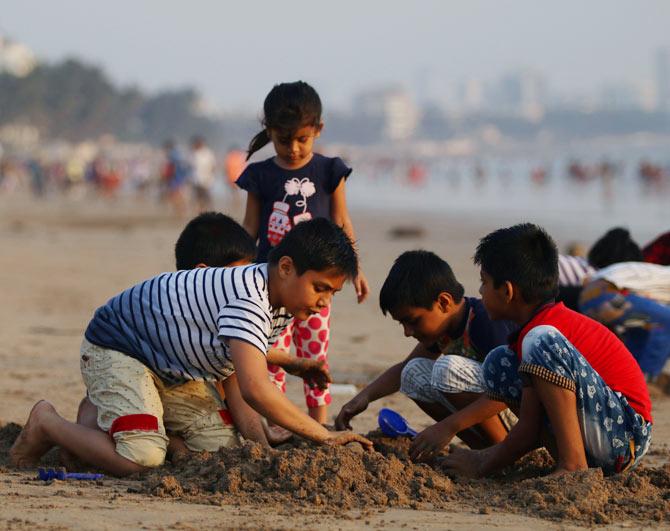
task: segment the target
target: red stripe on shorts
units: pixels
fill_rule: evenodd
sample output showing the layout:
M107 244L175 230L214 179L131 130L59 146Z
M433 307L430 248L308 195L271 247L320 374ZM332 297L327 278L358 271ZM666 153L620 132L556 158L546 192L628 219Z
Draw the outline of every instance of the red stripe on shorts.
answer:
M109 433L111 435L118 432L139 430L140 431L158 431L158 418L155 416L147 414L133 414L120 417L114 420L110 428Z
M231 414L226 410L219 410L219 414L224 424L229 425L233 425L234 423Z

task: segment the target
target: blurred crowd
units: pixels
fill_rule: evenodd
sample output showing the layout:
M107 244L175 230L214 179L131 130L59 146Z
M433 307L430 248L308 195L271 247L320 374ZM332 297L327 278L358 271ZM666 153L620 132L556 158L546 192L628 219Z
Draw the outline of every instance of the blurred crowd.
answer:
M245 167L245 152L233 147L224 153L215 153L207 144L203 137L197 136L192 138L188 146L182 147L171 141L166 141L162 149L140 144L123 144L111 141L87 142L75 145L57 144L46 146L31 153L12 153L0 151L0 197L28 190L35 198L41 199L58 196L80 199L95 196L113 200L119 197L134 196L168 202L181 216L191 204L201 211L210 207L215 190L237 201L235 181Z

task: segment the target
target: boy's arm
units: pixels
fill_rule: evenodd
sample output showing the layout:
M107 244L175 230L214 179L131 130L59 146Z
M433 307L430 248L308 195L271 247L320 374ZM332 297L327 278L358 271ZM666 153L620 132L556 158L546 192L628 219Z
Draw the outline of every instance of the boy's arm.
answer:
M260 221L261 205L260 199L254 194L248 191L247 196L247 200L245 213L243 223L244 228L255 241L258 237L258 234Z
M460 450L445 457L443 464L446 469L451 470L461 475L479 477L486 476L506 466L511 464L531 450L540 446L542 407L533 388L524 386L518 422L503 441L484 450Z
M319 443L326 443L339 445L354 441L358 442L369 450L373 449L371 441L359 435L351 433L330 432L324 427L304 413L290 401L272 384L267 376L267 364L265 356L254 346L244 341L230 338L229 343L231 357L236 370L241 395L251 407L269 420L303 437Z
M342 178L331 197L331 217L332 221L343 229L352 242L355 242L355 232L348 211L346 200L345 186L346 180ZM353 281L359 303L363 302L367 297L370 291L368 282L360 267L358 275Z
M371 402L392 394L399 391L401 382L401 373L405 366L411 359L419 357L433 359L439 356L439 353L435 354L426 349L420 342L415 347L405 360L390 367L362 390L341 409L335 420L335 426L337 430L351 429L350 423L351 419L365 410Z
M246 403L241 394L236 374L233 374L221 383L224 391L227 405L235 426L243 437L246 439L258 442L265 446L270 447L258 413Z
M430 426L417 435L411 445L409 454L412 459L418 461L429 461L445 448L457 433L473 426L503 411L507 406L502 402L494 401L484 395L479 398L461 410L450 415L441 421Z

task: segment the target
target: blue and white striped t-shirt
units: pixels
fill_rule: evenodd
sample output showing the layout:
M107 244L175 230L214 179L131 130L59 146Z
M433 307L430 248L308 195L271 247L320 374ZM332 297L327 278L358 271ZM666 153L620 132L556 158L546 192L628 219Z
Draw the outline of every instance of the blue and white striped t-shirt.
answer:
M265 354L292 318L284 309L272 311L268 295L268 264L258 264L228 268L202 268L161 274L138 284L117 295L97 310L85 333L86 339L96 345L122 352L139 360L155 372L161 379L170 384L182 383L189 380L223 380L235 372L226 340L233 338L248 342Z
M564 287L568 287L572 286L581 287L585 279L595 274L596 270L591 266L585 258L581 257L566 255L559 255L558 259L559 281L559 286Z

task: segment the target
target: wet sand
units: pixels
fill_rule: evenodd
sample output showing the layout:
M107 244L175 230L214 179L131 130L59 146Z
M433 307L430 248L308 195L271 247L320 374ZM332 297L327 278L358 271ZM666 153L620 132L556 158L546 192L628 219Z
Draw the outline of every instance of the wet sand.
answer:
M184 223L173 219L167 209L151 203L114 204L96 201L83 205L62 200L40 204L23 198L0 198L0 289L3 303L0 308L0 423L23 423L34 401L47 397L62 415L73 419L84 389L79 372L78 353L81 336L94 310L111 296L142 279L173 268L173 244ZM449 499L437 510L396 507L345 508L335 513L305 504L304 511L278 510L276 506L251 505L228 498L203 505L177 497L164 498L148 495L142 490L143 481L105 479L102 484L58 482L47 485L32 480L34 473L18 472L0 464L0 526L16 528L196 528L236 527L311 528L355 528L365 525L388 528L467 528L493 526L501 528L551 528L589 524L585 520L566 518L559 523L517 513L502 504L481 513L477 497ZM402 358L414 345L411 339L404 338L400 327L378 310L377 293L394 258L406 249L429 248L448 260L469 294L477 293L477 272L470 261L478 238L495 228L519 221L513 214L491 218L443 215L356 213L352 213L359 239L364 268L372 287L372 295L366 303L357 306L351 286L337 296L334 305L330 362L336 382L363 385L388 365ZM670 399L659 393L654 394L654 446L646 466L657 468L668 464L668 451L663 444L670 436ZM431 422L408 400L396 394L373 405L353 422L356 430L364 433L374 428L377 410L383 406L397 408L418 430ZM546 227L561 245L576 239L589 243L608 227L580 227L578 218ZM659 525L652 510L608 525ZM302 405L300 381L291 380L288 395ZM331 412L333 416L350 396L335 396ZM642 242L654 234L637 234ZM542 490L542 486L528 484L528 488Z

